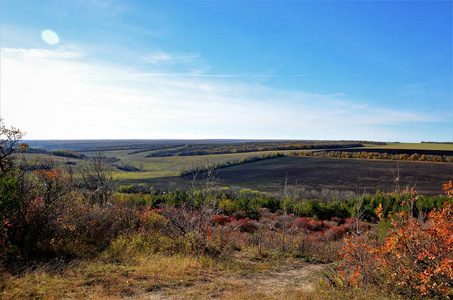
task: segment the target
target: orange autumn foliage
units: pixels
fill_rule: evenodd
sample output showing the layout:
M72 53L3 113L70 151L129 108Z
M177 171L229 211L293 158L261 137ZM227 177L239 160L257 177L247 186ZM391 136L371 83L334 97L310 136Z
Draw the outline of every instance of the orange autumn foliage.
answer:
M390 223L386 236L382 239L370 232L359 236L352 236L345 239L345 245L340 252L344 259L339 268L340 276L351 285L385 284L392 287L396 290L409 296L420 295L430 298L453 296L453 206L451 202L445 204L441 209L430 212L424 222L403 211L389 217ZM410 205L417 196L416 192L412 190L407 190L404 196L402 205ZM453 185L451 179L443 188L449 198L453 198ZM384 222L380 206L376 213L381 218L380 222Z
M64 169L62 168L53 168L49 170L43 169L41 169L35 170L35 174L42 180L46 183L49 184L53 182L65 183L69 183L71 179L66 173Z

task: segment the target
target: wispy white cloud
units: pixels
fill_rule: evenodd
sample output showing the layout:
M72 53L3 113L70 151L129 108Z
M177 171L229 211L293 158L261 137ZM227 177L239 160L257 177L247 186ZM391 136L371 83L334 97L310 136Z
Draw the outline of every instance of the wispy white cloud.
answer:
M28 138L240 138L363 139L394 139L404 140L403 131L391 134L385 128L392 125L403 126L416 122L446 121L445 117L400 110L374 107L364 102L347 100L348 96L341 93L331 94L318 94L270 88L260 84L244 82L236 76L200 74L156 73L142 74L133 69L99 62L87 62L82 58L84 54L74 45L72 48L58 48L54 50L30 49L2 49L2 79L1 83L2 113L7 122L28 132Z
M173 53L175 54L160 52L156 52L158 53L154 53L146 55L141 58L141 62L143 63L156 64L164 64L185 63L192 63L200 59L200 58L199 54L187 53Z
M157 52L145 54L140 58L139 63L144 64L148 64L153 71L151 74L155 73L162 74L175 74L182 73L195 75L200 74L198 75L204 74L210 70L210 67L206 60L196 53L175 53Z
M136 77L195 77L218 78L264 78L268 79L277 77L284 78L306 77L308 75L302 74L290 74L286 75L264 74L209 74L210 67L207 61L198 54L196 53L177 53L155 52L142 56L138 63L146 64L150 64L154 72L148 72L132 73L127 76Z
M134 73L128 74L128 76L137 77L154 77L158 76L167 77L200 77L223 78L248 78L246 77L254 78L252 77L259 78L292 77L306 77L307 75L300 74L288 75L283 75L261 74L213 74L191 73L159 73Z
M14 57L17 59L25 59L33 61L39 59L76 59L85 56L85 54L80 48L75 45L66 45L64 46L60 46L55 49L34 49L12 48L2 48L1 50L3 55L7 57Z

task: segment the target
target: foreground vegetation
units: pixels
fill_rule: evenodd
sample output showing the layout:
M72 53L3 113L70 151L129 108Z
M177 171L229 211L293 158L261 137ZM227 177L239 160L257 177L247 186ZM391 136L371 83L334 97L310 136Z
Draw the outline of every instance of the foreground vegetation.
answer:
M340 252L345 257L339 266L339 279L335 282L342 287L346 283L353 286L360 286L373 285L392 290L409 298L427 297L433 299L453 296L453 210L452 203L446 203L441 209L431 211L425 218L415 217L411 210L417 199L416 191L412 190L404 193L406 197L402 203L403 209L400 213L388 214L383 213L382 206L378 206L377 213L380 219L379 225L387 227L384 235L378 231L369 231L361 235L353 235L345 240L345 244ZM444 184L444 189L449 197L453 196L452 180L448 184Z
M193 172L185 187L168 192L137 185L120 186L102 154L95 155L74 173L70 165L51 165L45 168L32 167L25 157L13 156L14 152L26 151L28 145L19 143L22 136L19 130L2 128L0 148L0 296L5 299L113 298L179 295L183 298L279 299L374 298L438 298L453 297L453 237L452 181L444 185L445 196L423 196L395 185L393 193L357 196L348 193L326 192L316 195L300 193L288 186L278 196L246 189L216 187L217 168L210 164ZM284 276L291 266L306 267L307 262L318 271L300 277L301 282L265 292L258 284L247 285L248 277L273 272L274 276ZM267 285L275 285L277 281L267 281ZM261 275L260 280L268 278Z

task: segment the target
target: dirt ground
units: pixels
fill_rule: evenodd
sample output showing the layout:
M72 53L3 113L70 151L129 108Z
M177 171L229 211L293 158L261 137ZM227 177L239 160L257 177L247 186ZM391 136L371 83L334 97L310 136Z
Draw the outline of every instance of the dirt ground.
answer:
M191 284L179 286L171 289L152 291L141 294L137 294L127 299L159 300L164 299L170 299L174 300L185 299L282 299L287 297L281 295L308 294L314 291L322 275L322 271L328 268L326 264L309 263L302 261L296 261L288 265L284 265L273 270L257 272L246 274L221 275L217 277L202 277L197 281Z
M242 187L273 192L277 191L283 187L286 178L288 178L288 184L309 189L320 190L324 188L353 191L360 194L365 193L375 193L378 188L383 192L391 192L395 187L394 177L400 174L400 184L402 188L406 186L415 187L420 194L431 195L443 194L442 184L453 178L453 164L420 162L373 160L318 158L290 157L282 157L229 167L220 170L218 174L220 180L219 184L227 186L237 185Z
M393 192L395 188L395 177L399 174L401 188L410 187L415 187L419 194L435 196L443 194L442 184L453 178L453 163L440 163L354 159L321 158L303 157L279 157L281 158L270 159L223 168L217 174L219 186L235 186L273 193L282 192L286 177L289 186L319 191L326 189L344 191L351 191L359 195L366 193L374 194L378 189L383 193ZM180 177L163 177L150 180L149 184L170 188L183 187L188 184Z

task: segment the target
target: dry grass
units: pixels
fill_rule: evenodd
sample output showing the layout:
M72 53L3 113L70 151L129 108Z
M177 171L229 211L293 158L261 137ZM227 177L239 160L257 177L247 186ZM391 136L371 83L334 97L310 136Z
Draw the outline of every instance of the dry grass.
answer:
M118 263L109 262L108 255L103 255L96 259L74 261L58 267L52 264L43 265L14 276L6 272L0 272L0 299L118 299L122 298L137 299L222 299L226 298L237 299L283 299L299 298L291 295L310 294L320 275L309 268L313 265L293 260L257 259L255 253L244 251L239 258L223 259L176 255L169 256L158 254L138 254ZM299 275L297 270L304 270Z
M64 299L87 298L97 299L101 297L114 299L165 288L173 288L186 285L198 280L205 272L209 272L213 268L194 257L153 255L147 256L141 255L121 264L109 263L101 259L80 261L75 261L66 265L62 270L54 271L50 266L42 267L15 276L3 273L1 294L0 299Z

